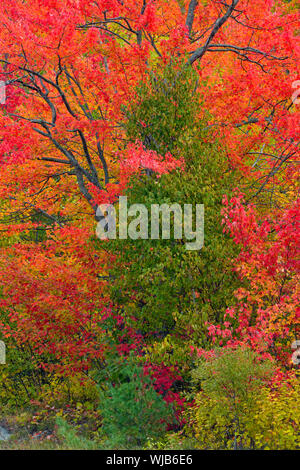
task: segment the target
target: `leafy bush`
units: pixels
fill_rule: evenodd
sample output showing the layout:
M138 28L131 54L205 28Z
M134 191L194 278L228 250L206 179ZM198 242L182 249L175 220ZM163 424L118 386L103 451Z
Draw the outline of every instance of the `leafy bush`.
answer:
M199 385L201 391L196 394L195 408L192 408L191 419L191 424L200 448L239 448L252 447L254 443L247 429L247 424L252 418L263 384L271 377L274 370L273 364L267 360L260 362L256 353L247 348L240 347L236 349L217 349L207 358L201 357L198 366L193 372L194 382Z
M300 409L299 405L300 387L299 375L279 385L270 390L265 388L259 396L253 414L249 419L246 425L248 434L255 443L255 447L267 450L300 449Z

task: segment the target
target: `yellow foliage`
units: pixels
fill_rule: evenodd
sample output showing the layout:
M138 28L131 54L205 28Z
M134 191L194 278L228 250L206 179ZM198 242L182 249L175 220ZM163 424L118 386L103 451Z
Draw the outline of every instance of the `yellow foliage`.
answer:
M236 435L236 445L241 448L249 448L269 450L300 449L300 433L299 429L300 417L300 409L299 405L300 387L299 377L294 377L289 382L271 389L266 387L262 388L251 408L245 409L240 418L239 431ZM196 396L195 405L187 414L188 424L186 428L187 435L195 437L198 449L233 449L235 432L231 412L225 413L218 412L222 406L215 398L209 397L202 392Z
M264 390L257 402L257 406L254 415L250 417L246 427L249 434L255 442L257 448L277 450L290 449L300 449L300 429L299 431L300 415L299 399L300 393L300 382L299 378L295 377L287 384L273 390Z

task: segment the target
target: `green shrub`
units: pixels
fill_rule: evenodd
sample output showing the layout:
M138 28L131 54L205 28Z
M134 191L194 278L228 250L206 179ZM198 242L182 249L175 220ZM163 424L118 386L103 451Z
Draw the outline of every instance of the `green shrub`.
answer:
M257 401L262 391L264 383L269 379L274 371L274 365L269 361L260 362L256 353L247 348L240 347L236 349L216 349L214 356L210 359L200 359L198 366L193 372L193 379L201 390L196 395L195 406L190 415L190 422L192 433L197 439L200 448L247 448L255 446L248 431L248 421L252 419L257 405Z
M145 375L142 367L134 361L133 355L123 361L111 363L106 370L110 370L110 378L107 383L104 390L100 390L100 409L103 420L101 430L106 439L104 444L106 448L141 448L148 439L158 439L163 436L166 431L169 424L174 422L174 415L172 407L163 400L162 396L157 393L154 388L150 377ZM116 368L118 371L116 375Z

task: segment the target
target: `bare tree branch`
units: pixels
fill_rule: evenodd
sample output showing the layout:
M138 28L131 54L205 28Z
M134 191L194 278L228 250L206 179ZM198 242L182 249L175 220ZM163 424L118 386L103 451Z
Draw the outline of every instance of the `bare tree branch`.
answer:
M198 4L198 0L191 0L189 4L187 16L186 21L186 25L188 29L189 35L191 34L194 18L195 10Z
M232 13L237 5L239 1L240 0L233 0L231 5L228 8L226 12L223 17L219 18L215 23L212 30L203 47L198 48L192 55L189 60L189 63L192 64L197 60L201 60L201 59L207 50L210 43L219 30L223 25L230 17Z

